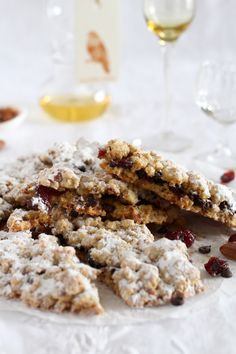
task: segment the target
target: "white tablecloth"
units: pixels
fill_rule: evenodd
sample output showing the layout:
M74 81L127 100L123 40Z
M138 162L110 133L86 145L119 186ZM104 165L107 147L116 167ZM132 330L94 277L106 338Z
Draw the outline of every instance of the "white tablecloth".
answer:
M81 136L94 140L105 141L113 137L133 139L145 137L158 130L159 109L160 105L158 101L161 89L160 72L160 56L156 39L146 31L140 9L140 0L123 1L123 30L124 34L122 72L120 81L112 87L115 102L110 111L103 117L85 124L72 125L58 124L42 115L32 104L39 95L41 85L46 79L50 71L46 26L43 8L45 0L32 1L28 0L0 2L1 17L0 26L1 57L0 62L1 102L31 102L29 119L16 130L4 135L0 133L0 137L7 141L7 148L0 153L0 163L29 152L45 149L55 141L74 140ZM76 354L80 353L125 354L189 354L207 354L211 353L224 354L234 354L236 342L236 284L234 278L223 282L206 307L191 308L181 314L181 310L172 309L174 314L178 310L178 317L158 318L158 312L155 320L135 324L123 323L115 325L95 325L92 320L90 325L68 324L48 321L41 317L15 311L4 310L0 306L0 354ZM198 3L199 9L195 22L192 27L180 41L176 47L176 89L175 122L173 127L193 139L193 145L185 154L176 156L177 160L183 164L205 171L211 177L216 178L221 175L222 170L197 163L193 156L213 146L223 129L201 113L194 104L194 83L197 69L201 61L208 58L234 57L235 53L236 34L234 26L236 6L234 0L206 0ZM228 140L236 150L235 133L235 126L230 130ZM150 141L152 145L156 142Z

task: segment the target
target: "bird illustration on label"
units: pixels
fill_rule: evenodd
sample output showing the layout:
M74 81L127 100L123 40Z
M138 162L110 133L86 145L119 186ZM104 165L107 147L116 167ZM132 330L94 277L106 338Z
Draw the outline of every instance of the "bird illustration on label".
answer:
M87 42L87 52L89 53L90 57L90 58L89 62L100 63L105 73L109 74L110 72L110 64L109 62L107 49L103 41L99 35L99 34L94 31L92 31L88 33Z

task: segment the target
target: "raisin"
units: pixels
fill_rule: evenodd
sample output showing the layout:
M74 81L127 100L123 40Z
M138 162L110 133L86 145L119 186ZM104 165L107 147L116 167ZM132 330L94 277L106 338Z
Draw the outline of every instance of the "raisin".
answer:
M207 245L209 246L203 246L199 247L198 252L199 250L199 253L203 254L207 254L211 252L211 245Z
M88 196L87 201L86 199L86 203L87 207L96 207L97 205L97 200L92 196Z
M176 296L172 298L171 301L172 305L177 306L183 305L184 303L184 298L181 296Z
M136 173L137 175L140 179L144 179L148 177L147 174L144 169L140 169L142 170L138 170Z
M80 215L79 214L76 210L71 210L70 215L70 217L75 218L76 218Z
M99 269L103 267L103 266L94 260L90 253L90 251L88 254L87 261L90 266L94 268Z
M79 166L78 169L82 172L86 172L86 168L83 164L82 166Z
M231 270L227 267L228 268L224 268L221 273L221 276L225 278L229 278L232 277L233 274L232 274Z
M174 186L170 186L169 189L175 193L179 195L180 195L180 196L185 194L183 187L180 185L176 185Z
M124 158L120 160L112 160L109 165L109 166L113 168L116 167L127 169L130 169L132 167L133 163L131 158L127 157L125 158Z
M161 171L157 171L159 172L155 172L157 173L151 178L153 182L159 185L164 185L165 182L162 180L162 173Z

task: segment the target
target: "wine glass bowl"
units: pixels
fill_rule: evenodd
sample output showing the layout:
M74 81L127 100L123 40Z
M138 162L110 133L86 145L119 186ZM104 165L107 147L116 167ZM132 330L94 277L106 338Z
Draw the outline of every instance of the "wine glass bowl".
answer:
M197 77L196 88L196 103L201 110L210 117L219 123L222 127L219 137L220 140L217 146L212 150L197 157L224 168L232 168L236 163L236 157L231 150L228 144L227 131L236 121L236 103L235 99L236 95L236 65L231 62L213 62L207 61L202 64Z
M144 16L147 23L147 27L159 37L161 44L164 42L171 42L177 40L181 33L185 31L193 20L195 9L195 2L191 0L144 0Z
M202 64L197 79L196 98L196 102L203 112L204 112L220 123L230 125L236 121L236 103L235 99L236 95L236 65L230 62L218 63L209 61Z

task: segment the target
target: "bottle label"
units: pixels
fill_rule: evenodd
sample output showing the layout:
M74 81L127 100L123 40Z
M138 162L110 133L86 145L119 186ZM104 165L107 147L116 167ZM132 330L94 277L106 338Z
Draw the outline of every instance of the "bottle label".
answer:
M75 18L75 30L76 66L77 77L80 82L113 81L118 78L119 65L120 39L119 41L120 29L119 17L120 11L120 0L76 0Z

